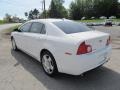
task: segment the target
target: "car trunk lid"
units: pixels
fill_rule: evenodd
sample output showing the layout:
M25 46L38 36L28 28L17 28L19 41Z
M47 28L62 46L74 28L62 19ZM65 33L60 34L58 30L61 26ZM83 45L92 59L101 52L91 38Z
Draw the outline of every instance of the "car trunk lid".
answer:
M78 41L78 48L80 44L84 41L85 41L86 45L91 45L92 47L92 52L103 49L104 48L108 45L106 45L107 43L108 38L109 40L109 34L97 31L87 31L89 32L85 32L70 34L68 36L69 38L74 39Z

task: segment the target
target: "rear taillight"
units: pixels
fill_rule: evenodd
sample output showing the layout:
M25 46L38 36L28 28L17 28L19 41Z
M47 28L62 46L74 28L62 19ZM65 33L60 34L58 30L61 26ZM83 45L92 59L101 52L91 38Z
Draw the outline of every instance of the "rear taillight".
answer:
M92 52L92 46L91 45L87 45L85 42L85 41L81 43L77 51L77 55L84 54Z
M109 39L108 37L106 45L108 46L111 42L111 37L109 35Z

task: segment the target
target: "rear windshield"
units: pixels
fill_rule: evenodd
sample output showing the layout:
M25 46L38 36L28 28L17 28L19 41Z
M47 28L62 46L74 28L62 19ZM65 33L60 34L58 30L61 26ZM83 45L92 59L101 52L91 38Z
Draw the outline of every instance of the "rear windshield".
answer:
M53 22L54 26L55 25L63 31L64 33L69 34L83 32L90 31L90 29L86 26L80 23L72 21L59 21L57 22Z

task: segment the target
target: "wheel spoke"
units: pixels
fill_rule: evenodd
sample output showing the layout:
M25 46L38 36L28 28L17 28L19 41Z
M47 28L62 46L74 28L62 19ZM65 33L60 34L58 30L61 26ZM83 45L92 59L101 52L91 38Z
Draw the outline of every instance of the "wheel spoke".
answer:
M52 60L50 56L48 55L44 55L42 61L43 59L42 63L45 71L50 74L53 72L54 68Z
M54 65L53 67L52 62L50 62L50 69L53 70L54 69Z
M53 70L53 66L51 58L50 57L48 58L49 64L49 69Z

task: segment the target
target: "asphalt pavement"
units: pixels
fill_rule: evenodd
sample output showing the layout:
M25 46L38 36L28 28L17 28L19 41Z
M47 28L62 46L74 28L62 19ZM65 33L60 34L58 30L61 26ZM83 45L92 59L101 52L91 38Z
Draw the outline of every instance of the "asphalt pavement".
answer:
M111 26L113 27L109 26L111 27L107 26L106 27L104 26L95 26L93 27L97 30L101 30L99 31L105 32L111 34L112 38L119 38L120 36L120 26Z
M48 77L43 71L41 65L41 64L31 57L21 51L14 52L16 51L11 50L11 44L9 36L4 36L3 34L0 40L0 90L120 90L120 38L117 36L116 35L112 42L112 48L111 60L102 67L98 69L93 70L86 73L82 76L74 76L63 74L59 74L57 77L53 78ZM101 29L108 29L109 28L100 27L95 27L98 28L101 32ZM0 26L0 30L3 30L3 27L9 27L6 25L4 26ZM118 27L115 28L115 27L114 26L114 31L118 29L120 28ZM111 33L113 38L114 34L112 33ZM109 29L113 28L113 27L110 27Z

